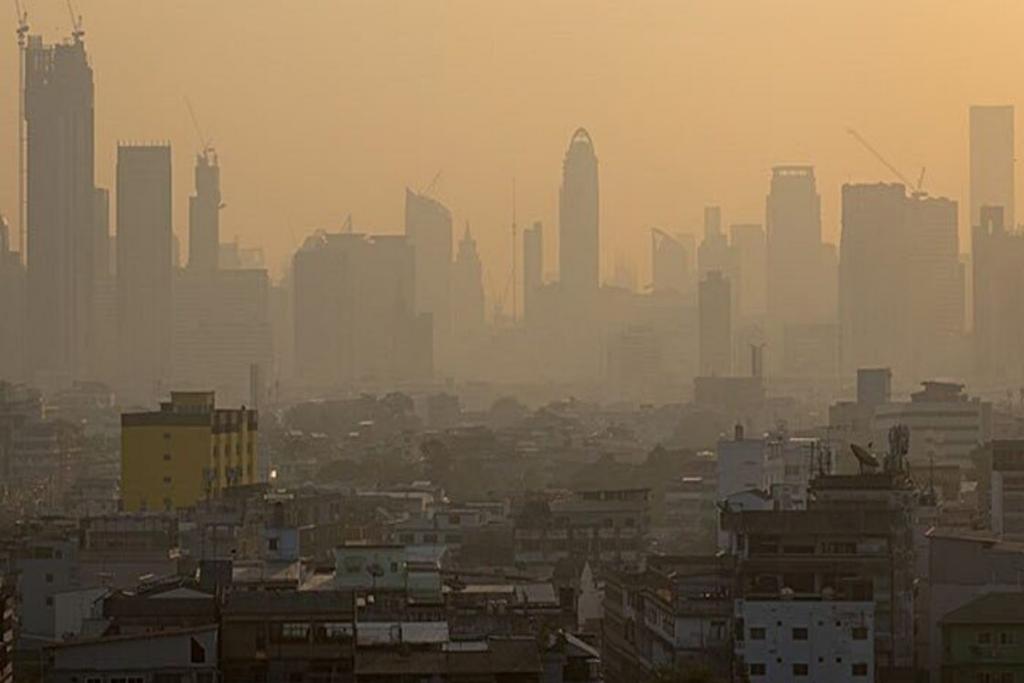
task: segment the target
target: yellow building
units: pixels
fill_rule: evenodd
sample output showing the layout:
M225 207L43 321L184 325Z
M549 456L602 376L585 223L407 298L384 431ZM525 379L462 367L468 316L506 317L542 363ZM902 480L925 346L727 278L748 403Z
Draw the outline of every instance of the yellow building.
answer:
M256 483L258 479L256 445L258 420L256 410L215 408L215 392L172 392L170 401L161 403L159 412L122 413L121 458L121 490L124 509L128 511L169 510L195 505L200 500L215 496L228 487Z

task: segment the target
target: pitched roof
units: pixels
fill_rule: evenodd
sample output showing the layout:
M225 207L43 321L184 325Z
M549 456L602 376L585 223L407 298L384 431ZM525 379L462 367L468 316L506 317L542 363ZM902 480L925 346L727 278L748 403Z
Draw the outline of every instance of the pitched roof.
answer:
M1019 592L996 592L985 594L946 614L939 622L943 625L1002 624L1024 625L1024 591Z

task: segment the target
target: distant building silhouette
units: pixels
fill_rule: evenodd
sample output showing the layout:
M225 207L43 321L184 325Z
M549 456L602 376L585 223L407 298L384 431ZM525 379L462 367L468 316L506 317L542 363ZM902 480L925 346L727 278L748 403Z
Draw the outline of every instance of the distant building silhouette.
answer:
M435 199L407 188L405 199L405 234L415 251L415 311L419 314L429 314L432 318L434 340L433 345L438 365L444 369L450 361L451 319L451 270L453 258L453 232L451 211L444 205Z
M652 266L652 277L651 290L657 293L664 292L675 292L681 295L686 294L692 291L690 265L691 255L687 253L687 248L678 237L654 227L651 232Z
M971 226L980 225L982 206L999 206L1003 208L1003 222L1010 231L1015 228L1014 123L1014 106L971 106L970 111L970 211Z
M8 222L0 215L0 293L0 319L3 323L0 327L0 378L11 380L19 380L25 377L26 325L25 294L26 280L25 269L21 261L20 255L11 249L11 232Z
M720 271L714 270L709 272L699 285L698 303L699 311L699 340L700 374L704 376L730 376L732 372L732 299L730 282Z
M1011 383L1024 382L1024 347L1020 344L1024 337L1024 309L1020 304L1020 296L1024 288L1024 234L1010 231L1004 222L1004 209L1000 206L988 207L983 205L980 212L980 221L972 230L973 306L973 335L975 355L975 370L981 378Z
M456 345L464 349L474 344L478 344L485 328L485 300L483 284L483 270L475 242L467 224L463 238L459 243L458 251L452 270L452 307L453 335Z
M219 217L221 205L220 171L216 154L212 149L205 149L197 155L194 174L195 180L195 194L189 198L189 251L188 268L193 271L211 272L217 269L220 248Z
M327 387L360 385L392 388L396 382L429 378L432 372L433 338L430 313L417 314L415 310L415 251L406 237L394 235L369 236L356 233L328 233L320 231L307 238L293 258L294 299L293 313L296 374L306 386Z
M64 385L89 373L95 342L93 332L93 296L96 250L106 237L95 223L93 74L80 36L67 43L45 45L39 36L29 36L25 54L25 100L26 144L27 258L29 333L29 364L36 381L45 386Z
M533 325L537 321L540 291L544 284L543 276L544 272L543 250L543 225L539 221L523 231L523 285L524 319L528 325Z
M730 227L730 242L735 253L736 269L739 274L738 286L740 290L735 299L741 304L736 312L737 318L748 320L763 318L766 312L766 234L761 224L735 224Z
M563 161L563 174L559 197L559 276L562 293L568 306L580 306L586 311L594 305L600 282L599 192L597 158L591 137L585 129L579 127L573 135Z
M172 313L172 194L171 149L166 145L140 146L120 145L117 152L117 259L119 371L121 389L136 400L148 400L160 392L160 383L167 378L171 348Z

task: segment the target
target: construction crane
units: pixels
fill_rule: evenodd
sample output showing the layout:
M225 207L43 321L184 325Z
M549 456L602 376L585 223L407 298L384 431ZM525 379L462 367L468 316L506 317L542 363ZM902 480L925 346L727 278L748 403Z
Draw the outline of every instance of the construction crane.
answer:
M17 17L17 27L16 32L19 51L19 100L18 139L19 161L18 174L19 178L18 197L19 222L18 229L18 245L19 257L25 263L26 228L25 219L27 198L25 188L26 170L25 99L24 95L27 39L29 29L28 16L19 0L14 0Z
M188 97L185 97L185 103L189 113L191 120L196 132L201 148L201 152L204 156L208 153L214 152L212 141L204 135L193 107Z
M72 0L67 0L67 5L72 25L72 37L75 43L80 43L85 34L82 21L82 16L77 13Z
M426 187L421 193L421 195L426 196L432 196L432 192L436 187L442 175L442 169L439 169L433 177L430 182Z
M914 187L910 180L903 174L878 151L857 131L849 126L846 130L852 136L908 188ZM923 172L921 179L923 182Z

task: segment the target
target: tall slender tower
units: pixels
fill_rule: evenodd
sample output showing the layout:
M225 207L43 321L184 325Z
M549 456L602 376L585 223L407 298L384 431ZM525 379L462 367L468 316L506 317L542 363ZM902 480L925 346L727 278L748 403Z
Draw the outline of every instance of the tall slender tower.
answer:
M591 137L585 129L579 127L573 135L563 162L563 177L559 198L559 274L562 291L569 307L583 306L588 308L593 305L599 286L599 191L597 158Z
M189 198L189 254L188 267L190 271L210 273L218 269L219 238L219 213L221 205L220 172L216 152L208 147L197 155L194 174L195 180L195 194Z
M40 36L29 36L24 54L24 96L26 175L27 269L30 369L37 383L58 387L86 374L93 347L93 295L96 278L94 249L103 241L96 234L101 228L95 219L94 154L94 97L93 76L80 31L76 30L72 41L53 45L44 44Z
M1014 106L971 106L970 111L970 194L971 226L980 225L981 209L985 206L1002 206L1004 224L1011 232L1015 228L1014 203Z

